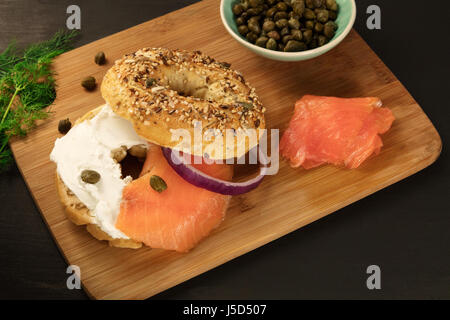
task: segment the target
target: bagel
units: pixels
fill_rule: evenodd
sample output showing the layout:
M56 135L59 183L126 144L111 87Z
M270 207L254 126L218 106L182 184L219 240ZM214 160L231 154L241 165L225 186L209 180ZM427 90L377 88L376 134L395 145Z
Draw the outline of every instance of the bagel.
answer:
M198 156L206 156L212 159L240 158L257 145L265 127L264 109L254 90L238 71L231 70L229 64L216 61L198 51L192 52L159 48L144 48L121 58L106 72L101 85L102 96L115 113L131 122L138 135L155 144L172 148ZM172 137L175 129L185 129L191 139L188 143ZM202 128L203 143L200 148L191 142L196 128ZM232 140L226 135L231 132Z
M75 122L73 127L67 134L56 141L50 159L57 164L56 177L57 192L68 217L74 224L86 226L87 231L96 239L108 241L110 246L137 249L148 243L138 236L132 235L117 225L125 188L133 180L120 165L127 153L142 160L151 152L151 143L175 149L198 156L221 160L241 157L258 144L265 128L264 109L255 92L239 73L230 69L228 64L219 62L196 51L192 52L154 48L139 50L116 61L113 67L107 71L101 85L101 92L106 104L90 111ZM200 205L201 212L208 221L208 229L216 226L216 219L222 221L229 200L227 196L196 192L203 198L195 203ZM176 129L182 129L188 133L190 141L187 145L182 136L173 136ZM197 238L191 245L208 234L203 231L191 239ZM211 203L220 204L213 213L209 212ZM200 128L201 140L200 149L196 137ZM174 250L188 250L189 248L179 248L176 240ZM163 157L162 153L153 155ZM186 189L192 191L192 185ZM143 194L138 190L137 195Z
M109 242L109 245L113 247L137 249L142 247L142 243L131 239L113 238L104 231L97 225L91 212L69 188L65 184L56 171L56 179L55 183L60 201L64 207L68 219L76 225L85 225L88 232L95 238L99 240L104 240ZM76 121L74 127L82 122L95 117L104 106L101 106L90 111Z

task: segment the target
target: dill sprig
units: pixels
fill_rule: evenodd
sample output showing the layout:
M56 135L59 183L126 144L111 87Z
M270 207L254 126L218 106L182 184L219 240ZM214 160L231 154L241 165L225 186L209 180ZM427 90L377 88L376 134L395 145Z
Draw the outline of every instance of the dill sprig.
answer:
M78 33L75 31L69 32L59 31L50 40L32 45L20 52L13 41L0 55L0 172L8 169L13 159L8 144L10 138L14 136L25 136L35 125L36 120L46 119L49 115L49 111L44 109L53 102L56 96L55 87L55 81L50 66L53 58L71 49L74 38Z

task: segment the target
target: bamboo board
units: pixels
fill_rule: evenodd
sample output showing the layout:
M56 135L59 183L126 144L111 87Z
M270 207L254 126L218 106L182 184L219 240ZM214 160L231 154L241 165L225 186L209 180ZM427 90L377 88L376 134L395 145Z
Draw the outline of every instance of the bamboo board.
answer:
M57 98L51 108L55 116L41 124L27 138L11 142L11 147L22 174L54 238L67 261L80 267L83 286L91 297L101 299L141 299L149 297L250 251L419 171L434 162L440 154L442 140L420 106L354 30L339 46L325 55L310 61L294 63L270 61L257 56L243 48L228 35L221 23L219 15L219 0L206 0L81 47L60 56L55 60L54 67L57 73ZM68 117L73 120L103 103L99 90L89 94L80 85L81 79L89 74L101 79L114 60L125 54L141 48L158 46L203 51L219 60L232 63L233 68L240 70L257 91L267 109L266 119L269 127L284 130L293 111L294 102L304 94L328 95L345 97L378 96L394 113L397 119L389 132L383 136L384 146L380 155L370 160L357 170L348 170L325 166L309 171L295 170L282 160L278 175L267 177L259 188L246 195L234 197L224 223L190 253L182 254L147 248L137 250L113 248L92 238L83 227L78 227L69 222L58 199L54 183L55 165L48 160L54 141L58 137L57 124L60 119ZM98 66L92 62L97 51L105 51L108 61L107 66Z

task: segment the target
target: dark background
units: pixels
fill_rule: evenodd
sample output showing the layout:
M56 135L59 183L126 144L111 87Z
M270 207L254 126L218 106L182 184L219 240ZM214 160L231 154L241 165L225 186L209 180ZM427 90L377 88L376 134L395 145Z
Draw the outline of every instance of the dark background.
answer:
M448 47L450 8L448 1L439 1L430 6L425 1L357 0L358 14L355 28L411 93L434 123L443 141L443 150L439 159L431 166L417 174L286 236L160 294L152 299L406 299L450 299L450 237L449 192L449 155L446 143L450 137L449 114L449 92L450 51ZM83 290L67 290L66 285L66 265L36 207L17 168L13 167L11 171L0 176L0 298L75 299L88 299ZM0 50L4 49L9 41L15 37L21 46L48 38L58 29L65 28L67 5L77 4L81 7L82 33L77 46L87 43L190 4L196 1L154 0L98 1L0 0ZM382 274L382 290L371 291L366 288L366 267L372 264L380 265ZM374 31L366 29L366 7L372 4L380 5L382 13L382 29Z

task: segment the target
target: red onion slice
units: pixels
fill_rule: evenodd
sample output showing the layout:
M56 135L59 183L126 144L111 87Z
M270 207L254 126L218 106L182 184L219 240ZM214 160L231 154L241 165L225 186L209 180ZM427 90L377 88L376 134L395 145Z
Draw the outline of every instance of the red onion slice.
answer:
M237 195L249 192L257 187L262 181L267 171L267 167L261 165L259 175L245 182L231 182L215 178L208 175L186 163L182 156L180 156L178 151L174 151L169 148L162 147L163 154L168 162L175 171L179 175L188 182L198 187L206 189L213 192L225 195ZM260 157L264 157L261 151L260 153Z

